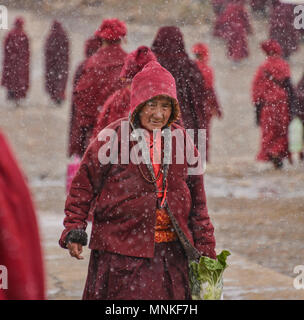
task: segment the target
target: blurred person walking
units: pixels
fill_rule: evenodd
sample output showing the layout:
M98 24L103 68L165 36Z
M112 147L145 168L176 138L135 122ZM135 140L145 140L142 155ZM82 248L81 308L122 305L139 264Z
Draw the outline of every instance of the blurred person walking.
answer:
M65 92L68 78L69 68L69 40L67 35L61 24L55 20L53 23L45 44L45 87L47 92L52 100L55 104L60 105L65 99Z
M72 140L70 147L78 156L82 157L87 147L96 124L97 117L108 97L117 90L122 87L119 77L127 54L121 47L122 39L126 36L127 32L125 23L117 19L105 19L94 35L102 40L102 44L98 51L89 58L85 64L82 75L80 78L74 91L74 99L76 114L76 122L79 127L79 134L77 138Z
M98 51L102 44L102 39L95 36L89 38L85 43L85 59L78 66L75 72L73 81L72 98L70 117L69 135L68 148L68 156L71 157L75 154L76 156L79 152L79 148L77 143L80 136L85 136L81 134L81 128L78 122L76 117L77 113L75 102L75 93L77 85L82 75L83 75L85 66L89 58ZM84 152L82 150L81 154ZM81 144L84 145L84 143Z
M0 265L6 267L8 276L7 289L0 289L0 300L40 300L45 299L45 284L41 245L35 211L26 181L8 144L4 136L0 130L0 237Z
M16 106L20 106L20 99L25 98L27 94L29 87L29 75L30 55L29 40L23 28L24 24L24 20L19 16L15 21L13 29L9 32L5 39L4 44L4 52L3 69L1 85L7 88L7 99L15 101Z
M290 120L291 111L294 106L295 99L293 89L290 78L290 68L287 62L282 57L282 50L279 44L274 40L266 40L260 46L267 55L266 60L258 69L254 78L252 90L252 97L256 113L256 121L261 129L261 137L260 150L257 156L257 160L264 161L271 161L276 169L280 169L283 165L283 159L290 156L288 149L288 128Z
M192 51L196 58L195 61L203 77L204 82L204 86L203 90L205 93L204 107L206 114L206 160L208 161L210 160L209 151L210 133L211 125L211 121L214 116L221 118L222 116L222 110L219 104L214 87L214 76L213 69L208 65L209 59L209 51L207 45L202 43L197 43L192 47Z
M300 39L300 32L294 26L295 15L294 12L295 5L287 3L283 3L278 0L273 0L270 18L270 23L269 38L277 41L280 45L282 49L282 54L285 59L289 58L292 53L298 50L299 43Z
M203 91L204 83L202 76L195 62L191 60L186 52L182 33L181 33L180 29L174 26L167 26L159 29L152 45L151 49L158 59L158 62L172 74L175 80L177 89L177 95L181 110L182 123L185 129L194 129L194 142L197 147L197 133L198 129L206 129L206 113L204 109L205 92Z
M217 17L214 29L214 36L222 38L226 42L227 48L227 56L235 62L238 62L249 56L249 51L247 37L250 34L252 34L252 28L249 20L249 16L244 5L244 0L232 0L227 5L221 15Z

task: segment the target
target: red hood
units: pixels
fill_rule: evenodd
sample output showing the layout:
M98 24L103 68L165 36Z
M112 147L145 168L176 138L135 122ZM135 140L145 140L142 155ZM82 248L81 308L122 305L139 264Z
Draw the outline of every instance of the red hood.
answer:
M133 122L137 113L145 102L155 97L160 95L167 96L173 99L174 103L174 108L170 119L168 124L170 124L178 119L180 112L179 106L177 98L175 81L171 73L164 68L156 61L151 61L145 66L141 72L137 73L132 82L131 90L130 111L132 114L131 121Z
M202 43L197 43L192 47L192 51L195 55L199 55L199 59L202 63L207 64L209 59L209 53L207 45L206 45Z

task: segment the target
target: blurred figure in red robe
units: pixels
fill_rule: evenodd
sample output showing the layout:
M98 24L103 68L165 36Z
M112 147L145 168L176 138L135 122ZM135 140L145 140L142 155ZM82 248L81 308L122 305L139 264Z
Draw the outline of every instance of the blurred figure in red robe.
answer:
M23 18L16 18L14 28L9 32L5 39L4 44L4 54L3 67L2 80L1 85L7 88L7 98L16 102L17 107L21 98L25 98L29 87L29 67L30 59L29 40L23 28L24 22Z
M81 133L79 123L77 123L76 115L77 113L75 105L75 97L74 93L77 85L84 71L84 67L86 63L91 56L98 51L102 44L102 39L95 36L93 36L86 41L85 46L85 60L80 63L76 70L73 81L72 100L70 118L69 140L68 147L68 155L70 158L73 154L77 154L79 149L77 145L77 142ZM76 147L76 150L73 149Z
M121 41L126 35L127 31L125 23L116 19L108 19L103 21L99 29L95 32L95 36L102 39L102 46L93 56L89 58L84 67L83 74L79 80L74 92L74 100L76 111L76 121L80 128L80 133L77 140L73 141L73 145L71 147L78 156L82 157L87 147L96 124L97 117L103 106L107 98L115 91L122 87L119 76L124 63L125 58L127 54L121 47Z
M128 117L129 113L130 105L130 92L131 84L132 80L137 73L141 71L146 64L151 61L158 61L152 51L147 46L141 46L126 57L125 63L121 72L120 77L124 85L123 87L119 89L108 98L104 105L102 110L98 116L97 123L94 129L94 132L91 139L92 140L97 136L99 132L111 123L115 121L120 118Z
M283 3L277 0L272 2L273 4L271 12L269 38L276 40L280 45L282 49L283 56L286 60L292 53L298 49L300 39L300 35L299 31L294 26L294 22L295 18L294 9L295 5L291 4Z
M267 55L266 60L258 69L254 79L252 96L256 111L257 124L260 126L262 133L260 150L257 159L261 161L271 161L276 169L283 167L283 159L290 156L288 149L288 127L290 120L290 114L294 104L294 96L290 78L290 69L288 63L283 60L282 55L282 50L279 44L274 40L267 40L262 43L262 48Z
M213 69L208 65L209 57L209 51L207 45L202 43L197 43L192 47L192 51L196 57L195 61L203 77L204 83L204 87L203 89L205 93L204 107L206 111L206 158L207 162L210 159L208 149L209 151L210 129L212 116L216 116L221 119L222 115L222 111L218 101L214 87L214 80Z
M2 133L0 131L0 148L1 152L0 157L0 265L6 267L8 276L7 283L7 288L0 289L0 300L40 300L45 299L45 293L44 270L42 258L42 253L36 216L31 197L25 178L20 170L15 158Z
M151 48L157 58L159 63L173 75L176 83L178 100L180 104L181 111L182 123L185 129L194 129L194 142L197 147L198 145L197 137L199 129L206 129L206 116L204 106L205 93L202 89L204 86L203 78L195 62L191 60L186 52L182 33L181 33L180 29L174 26L167 26L159 29Z
M54 21L49 35L47 38L45 46L45 64L46 62L45 84L46 90L50 96L53 101L59 106L65 98L65 91L67 83L69 68L69 40L67 35L62 26L58 21Z
M214 32L214 36L220 37L226 41L228 52L228 56L234 61L238 62L243 59L249 56L249 52L247 40L247 35L252 33L252 28L249 21L249 16L244 6L244 0L232 0L227 5L224 11L218 17L215 24Z

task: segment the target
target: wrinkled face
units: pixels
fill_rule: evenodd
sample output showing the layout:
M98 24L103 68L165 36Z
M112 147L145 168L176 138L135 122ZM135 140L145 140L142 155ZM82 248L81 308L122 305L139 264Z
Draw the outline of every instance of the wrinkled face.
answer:
M153 129L160 129L164 127L168 122L170 118L172 110L172 103L171 105L172 100L170 98L166 97L159 96L151 99L144 105L139 113L139 117L141 125L146 129L153 132Z

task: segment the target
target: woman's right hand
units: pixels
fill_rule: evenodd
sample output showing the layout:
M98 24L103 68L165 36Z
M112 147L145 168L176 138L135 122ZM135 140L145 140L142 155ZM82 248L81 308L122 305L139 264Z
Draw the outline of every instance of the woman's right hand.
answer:
M76 258L76 259L80 260L84 259L84 257L79 255L82 253L83 249L82 250L82 245L78 243L74 243L70 242L67 245L67 247L71 256Z

